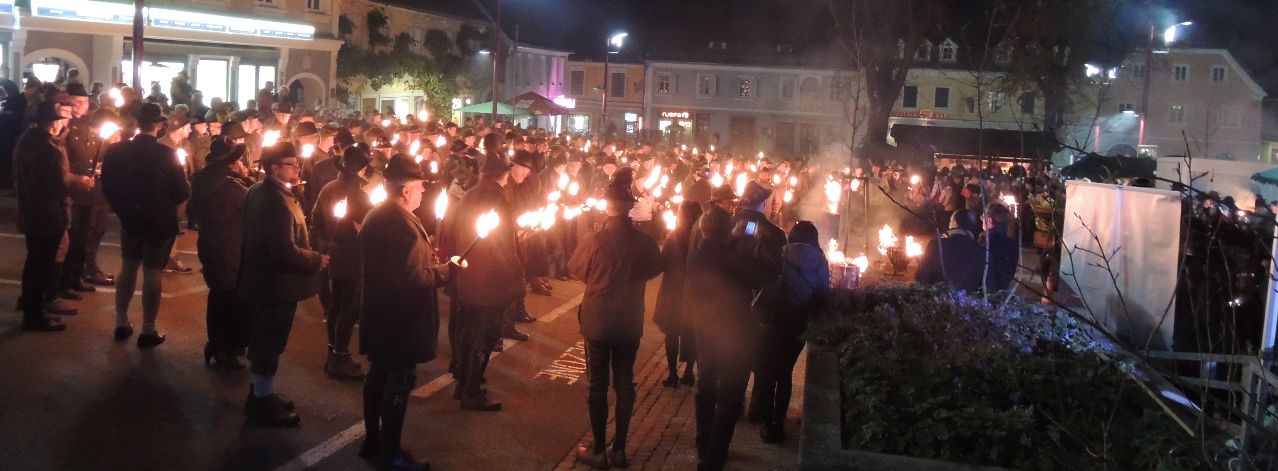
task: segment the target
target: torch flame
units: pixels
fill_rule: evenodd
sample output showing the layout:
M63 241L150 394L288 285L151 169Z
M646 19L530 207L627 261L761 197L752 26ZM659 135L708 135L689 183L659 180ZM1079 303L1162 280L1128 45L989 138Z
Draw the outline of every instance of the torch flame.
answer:
M869 261L867 257L863 254L851 260L851 264L857 266L861 273L867 273L869 266Z
M108 121L103 123L100 127L99 132L99 137L105 140L110 138L110 137L121 130L120 126L115 123L116 122Z
M789 179L789 185L792 186L796 186L798 181L797 182L797 177L793 176L792 175Z
M392 123L393 122L389 119L383 119L381 122L381 126L384 127L389 127Z
M380 184L372 190L369 194L369 200L372 205L377 205L383 202L388 198L388 194L384 184Z
M661 174L660 175L661 169L660 165L656 165L652 170L648 176L643 183L643 187L647 190L650 190L659 182Z
M716 172L710 179L711 187L717 188L723 185L724 181L724 177Z
M302 146L301 157L306 158L310 158L313 154L315 150L315 144L306 144Z
M422 110L417 113L417 117L419 121L427 121L429 117L429 113L425 110Z
M921 179L919 175L912 175L910 178L910 185L912 186L917 185L920 183Z
M479 238L485 238L498 226L500 219L495 210L491 210L479 216L476 222L476 233Z
M836 239L832 238L828 241L827 254L827 258L830 264L839 265L843 265L847 263L846 256L840 251Z
M907 236L905 250L907 257L915 258L923 255L924 249L921 244L916 241L913 236Z
M439 165L437 161L432 160L429 164L429 168L431 173L436 175L439 171L438 165Z
M580 186L578 182L572 181L568 186L568 191L569 195L574 196L578 194L580 190Z
M860 187L861 187L861 183L860 179L853 179L850 183L849 185L849 189L854 192L859 191Z
M434 204L435 215L436 219L442 221L446 212L449 201L446 189L441 191Z
M348 204L346 199L342 199L335 204L333 208L333 213L334 217L338 219L342 219L346 216L347 212L347 206Z
M262 147L272 146L276 144L279 140L281 135L280 131L276 130L272 130L264 132L262 139Z
M447 140L445 136L444 135L440 135L436 138L435 142L435 146L438 148L442 148L447 144Z
M549 193L547 198L549 202L554 203L558 201L561 197L561 192L557 190Z
M783 202L786 203L791 203L793 199L793 190L791 189L787 189L783 196Z
M185 166L187 162L188 155L185 149L179 148L176 151L176 155L181 166Z
M827 199L827 211L832 214L838 214L839 202L841 196L842 189L837 181L830 179L824 186Z
M560 190L564 190L568 185L570 181L569 176L565 173L561 174L557 180L557 188Z
M676 227L677 219L675 213L671 210L666 210L663 214L663 219L666 225L667 229L673 231Z
M782 184L781 183L781 176L779 175L774 174L772 178L772 183L774 186Z
M749 181L749 177L746 173L742 173L737 175L735 183L736 191L737 195L744 195L746 186Z
M879 236L879 241L878 250L881 255L886 255L888 249L897 245L899 239L894 233L891 227L885 224L878 232Z
M421 143L420 139L415 139L411 144L409 150L409 155L417 155L421 148Z
M543 208L542 209L539 214L539 226L541 230L545 231L550 229L556 221L556 215L558 211L558 206L552 203Z

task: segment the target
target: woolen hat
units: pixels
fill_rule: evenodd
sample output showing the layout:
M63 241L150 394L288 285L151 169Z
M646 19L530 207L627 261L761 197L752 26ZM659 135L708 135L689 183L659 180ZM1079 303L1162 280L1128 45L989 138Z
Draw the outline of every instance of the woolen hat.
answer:
M140 122L149 123L162 122L167 120L158 104L152 103L145 103L134 113L134 117Z
M395 182L406 182L425 179L420 166L413 157L403 153L399 153L391 157L383 174L387 180Z
M283 159L293 157L300 157L300 156L292 142L283 141L268 147L263 147L260 162L264 166L281 162Z
M226 162L237 160L243 156L246 150L245 144L234 143L232 139L224 136L213 137L210 146L210 151L206 158L206 162L210 164Z
M233 140L247 138L248 136L247 132L244 130L242 125L239 122L229 121L222 126L221 135Z

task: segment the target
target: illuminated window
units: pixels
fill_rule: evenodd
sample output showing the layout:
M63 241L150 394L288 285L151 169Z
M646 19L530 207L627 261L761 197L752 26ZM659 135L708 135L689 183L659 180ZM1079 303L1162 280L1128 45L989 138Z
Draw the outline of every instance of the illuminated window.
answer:
M672 84L673 80L671 74L659 74L657 77L657 85L656 90L658 94L665 95L671 95L673 88Z
M995 112L1000 111L1003 107L1005 99L1005 94L1001 92L987 92L987 96L988 110Z
M717 80L715 75L711 74L698 74L698 82L697 95L700 97L711 97L717 95Z
M226 100L229 95L229 79L230 69L228 60L202 59L197 62L195 77L195 87L203 93L206 104L215 98Z
M738 97L745 98L753 98L755 95L754 86L755 86L753 77L738 77Z

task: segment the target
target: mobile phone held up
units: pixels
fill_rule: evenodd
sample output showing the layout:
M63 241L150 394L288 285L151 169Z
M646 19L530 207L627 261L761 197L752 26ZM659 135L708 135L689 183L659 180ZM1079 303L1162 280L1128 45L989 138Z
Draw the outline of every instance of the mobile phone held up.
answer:
M746 234L753 236L756 235L757 227L757 221L748 221L746 225L745 230Z

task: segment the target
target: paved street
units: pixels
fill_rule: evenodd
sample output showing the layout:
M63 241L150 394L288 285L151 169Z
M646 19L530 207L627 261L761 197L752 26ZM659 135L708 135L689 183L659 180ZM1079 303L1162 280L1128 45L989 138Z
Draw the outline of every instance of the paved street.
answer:
M331 380L322 373L326 343L320 305L314 298L301 305L277 382L277 390L296 401L303 425L296 429L262 429L245 426L242 410L249 373L207 369L200 355L205 341L204 308L207 291L199 274L166 275L159 327L169 338L154 351L141 351L131 342L113 342L112 290L100 289L78 304L80 315L65 318L69 330L59 333L27 333L20 330L20 314L13 310L25 251L22 238L13 229L13 199L3 197L0 201L0 356L0 435L7 439L0 451L0 469L42 470L115 469L213 469L260 470L283 469L369 469L355 454L363 434L360 405L361 383ZM528 296L528 308L540 321L523 327L533 339L509 345L490 366L488 387L505 408L498 413L463 412L452 398L452 377L444 373L450 353L446 338L441 338L440 358L418 368L418 383L404 433L406 447L438 469L572 469L571 449L588 436L584 369L575 316L580 290L578 283L556 282L554 297ZM670 390L658 386L664 366L660 332L648 322L636 367L640 391L629 452L635 469L689 469L695 466L691 394L688 389ZM792 469L797 467L797 423L787 425L792 439L781 447L761 444L754 425L742 422L733 446L733 469ZM110 271L119 267L118 234L112 230L101 260ZM182 236L178 243L182 260L197 269L194 232ZM140 322L140 307L136 298L130 316L136 327ZM658 283L649 284L649 317Z

